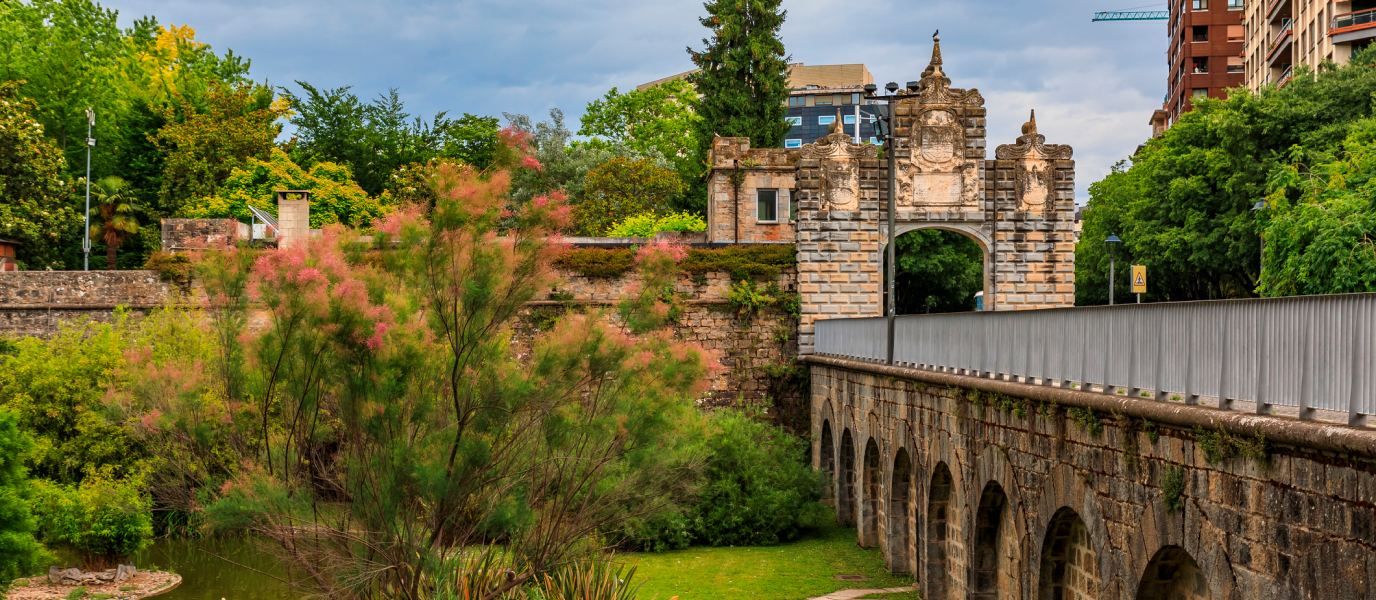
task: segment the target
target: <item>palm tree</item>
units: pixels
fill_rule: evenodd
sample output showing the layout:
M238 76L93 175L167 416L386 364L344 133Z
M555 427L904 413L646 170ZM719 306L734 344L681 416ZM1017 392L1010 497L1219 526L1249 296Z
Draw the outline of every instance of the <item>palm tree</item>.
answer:
M91 219L92 223L91 238L103 240L107 246L107 270L117 270L116 253L118 248L128 236L138 232L139 224L133 215L138 208L132 203L131 186L119 176L108 176L94 182L92 190L94 204L91 209Z

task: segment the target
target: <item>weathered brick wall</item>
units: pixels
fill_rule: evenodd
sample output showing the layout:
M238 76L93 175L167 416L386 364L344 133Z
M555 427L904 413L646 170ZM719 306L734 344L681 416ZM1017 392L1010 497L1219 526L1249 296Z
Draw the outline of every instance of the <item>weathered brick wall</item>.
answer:
M62 323L88 319L98 322L113 321L116 307L123 306L139 318L151 309L170 304L199 303L203 297L203 289L197 284L180 285L161 280L157 271L25 271L0 273L0 335L46 337L55 334Z
M1372 600L1376 594L1376 457L1271 442L1265 462L1234 456L1211 465L1193 431L1099 413L1103 431L1095 436L1054 404L1022 403L1014 396L1002 410L961 388L929 384L813 361L811 391L814 451L834 447L837 472L846 472L844 457L853 454L838 441L849 437L860 450L872 440L879 445L886 489L895 479L895 455L901 451L912 460L912 478L916 499L906 516L917 535L909 552L917 552L924 598L974 598L963 588L978 569L988 570L988 563L969 562L963 549L976 547L981 531L999 530L1013 549L997 566L998 598L1140 600L1186 598L1294 600L1307 599ZM996 482L1006 496L1007 511L996 528L977 520L982 496ZM1162 481L1174 472L1184 476L1180 511L1168 509ZM857 485L854 500L838 497L847 490L837 483L838 508L866 503L869 491ZM947 469L953 481L949 489L937 485Z

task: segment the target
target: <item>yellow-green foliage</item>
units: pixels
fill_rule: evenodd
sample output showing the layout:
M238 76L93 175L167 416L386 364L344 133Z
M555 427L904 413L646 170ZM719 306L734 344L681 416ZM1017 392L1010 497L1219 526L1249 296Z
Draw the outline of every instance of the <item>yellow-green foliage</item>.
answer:
M247 167L234 170L215 196L197 199L187 207L186 216L193 218L232 218L247 221L252 217L247 207L251 205L276 215L276 190L311 190L310 228L320 228L327 224L340 223L350 226L369 227L375 219L389 211L390 195L371 197L354 182L348 167L324 161L306 170L292 162L284 151L274 148L267 161L250 158Z
M655 232L662 231L694 232L706 230L706 223L700 216L686 212L681 212L661 216L654 213L643 213L629 217L620 222L606 234L611 237L654 237Z

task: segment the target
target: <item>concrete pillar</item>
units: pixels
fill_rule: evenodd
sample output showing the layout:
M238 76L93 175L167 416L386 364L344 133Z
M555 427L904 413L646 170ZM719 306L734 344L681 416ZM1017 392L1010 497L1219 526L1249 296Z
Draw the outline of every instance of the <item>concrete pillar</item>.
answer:
M310 235L310 191L288 190L278 190L277 195L279 231L278 232L278 246L282 249L291 248L308 240Z

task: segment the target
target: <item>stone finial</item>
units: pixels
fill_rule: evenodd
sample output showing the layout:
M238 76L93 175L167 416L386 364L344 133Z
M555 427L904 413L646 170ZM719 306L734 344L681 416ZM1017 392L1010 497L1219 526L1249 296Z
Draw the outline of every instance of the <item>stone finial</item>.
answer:
M923 79L934 74L941 75L941 66L943 63L940 48L939 29L933 36L933 48L931 61L923 74Z
M839 133L843 132L842 125L842 119L841 110L838 106L835 122L834 120L828 127L828 135Z
M1022 126L1022 134L1025 135L1037 134L1037 129L1035 119L1035 110L1032 109L1029 121Z

